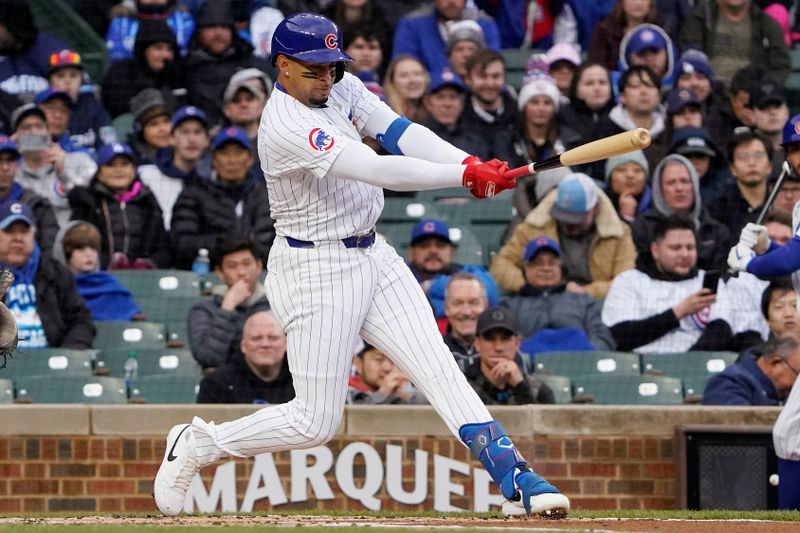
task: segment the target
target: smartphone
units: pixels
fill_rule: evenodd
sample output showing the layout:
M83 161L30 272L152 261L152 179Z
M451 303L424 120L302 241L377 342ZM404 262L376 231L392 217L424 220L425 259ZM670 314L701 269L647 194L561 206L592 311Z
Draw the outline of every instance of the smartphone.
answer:
M720 276L720 270L709 270L705 272L703 283L703 288L710 290L712 294L716 294L719 280Z
M23 134L19 136L18 144L20 152L43 151L50 147L52 143L49 134L46 133L42 134Z

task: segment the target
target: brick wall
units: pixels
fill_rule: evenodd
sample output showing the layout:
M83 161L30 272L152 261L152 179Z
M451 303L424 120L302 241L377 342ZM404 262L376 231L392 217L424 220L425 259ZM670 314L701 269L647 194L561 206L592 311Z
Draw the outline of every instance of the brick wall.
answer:
M153 511L152 482L164 451L164 436L176 417L185 421L190 410L161 412L155 407L130 406L133 411L118 411L106 417L95 408L85 407L88 421L86 434L70 435L67 428L54 428L55 435L47 435L47 410L40 411L38 417L25 412L26 406L15 406L17 419L25 420L24 427L9 427L2 422L11 419L8 412L0 409L0 426L6 429L0 436L0 512L95 511ZM575 509L675 508L676 482L674 427L682 421L664 413L664 423L653 421L649 433L623 424L613 425L609 414L591 417L604 430L572 425L576 417L568 410L534 415L531 431L519 431L530 422L530 412L520 422L513 411L505 411L499 416L521 450L538 471L570 497ZM384 428L374 423L375 435L362 435L357 418L364 412L349 412L338 436L326 445L335 457L348 443L365 442L374 448L383 461L388 444L403 446L403 486L410 491L414 482L414 449L428 451L428 473L432 472L433 454L481 466L469 458L467 450L440 428L424 431L427 422L437 418L430 408L413 416L391 416L395 435L383 435ZM700 420L737 425L763 425L776 417L778 410L762 410L755 413L747 410L729 411L722 420L715 411L702 416L693 411L684 423ZM333 467L325 474L335 496L333 500L310 499L302 503L288 503L277 508L365 509L361 502L345 497L337 487ZM382 500L384 509L432 509L433 481L428 479L428 499L418 506L406 506L390 500L384 483L375 496ZM473 486L468 477L454 472L451 481L465 485L465 496L452 495L451 504L466 509L473 508ZM247 486L254 460L236 460L236 481L239 504ZM286 495L289 491L290 471L289 452L279 452L272 455ZM137 427L135 435L116 434L108 424L113 418L122 427L130 427L131 421L152 420L150 428ZM353 469L356 485L361 486L365 476L363 458L356 457ZM215 472L215 467L203 471L207 488ZM269 510L268 500L256 502L255 510ZM637 414L631 410L626 419L635 421ZM157 409L145 416L144 410ZM217 420L236 418L216 416ZM404 429L403 420L410 422Z

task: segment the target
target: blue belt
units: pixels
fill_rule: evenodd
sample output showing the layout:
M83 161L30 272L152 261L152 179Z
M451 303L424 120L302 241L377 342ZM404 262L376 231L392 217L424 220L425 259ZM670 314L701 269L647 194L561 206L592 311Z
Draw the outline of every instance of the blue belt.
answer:
M346 248L369 248L375 243L376 234L374 230L366 234L348 237L341 240ZM287 242L290 247L299 248L313 248L317 245L314 242L301 240L290 237L285 237Z

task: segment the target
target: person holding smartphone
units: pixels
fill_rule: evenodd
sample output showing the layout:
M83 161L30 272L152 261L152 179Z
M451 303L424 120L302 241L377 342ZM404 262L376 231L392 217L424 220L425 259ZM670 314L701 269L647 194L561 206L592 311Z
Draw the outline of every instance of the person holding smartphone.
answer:
M53 206L59 225L63 226L70 218L71 212L67 197L68 192L75 186L88 184L97 170L97 165L88 153L80 152L67 153L61 146L52 142L47 125L47 117L42 109L34 104L26 104L16 109L12 114L12 123L13 133L11 137L17 144L21 155L15 179L20 185L47 199Z

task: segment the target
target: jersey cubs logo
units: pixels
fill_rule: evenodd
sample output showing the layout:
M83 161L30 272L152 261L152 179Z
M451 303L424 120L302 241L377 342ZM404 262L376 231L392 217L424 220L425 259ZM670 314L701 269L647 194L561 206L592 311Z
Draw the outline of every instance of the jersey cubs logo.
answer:
M53 192L55 197L61 199L67 199L67 193L64 186L63 182L56 180L53 185Z
M338 38L336 34L330 33L326 35L324 40L325 44L328 49L336 49L338 46Z
M315 128L310 131L308 138L309 143L314 150L319 151L327 151L333 148L335 141L333 137L320 128Z

